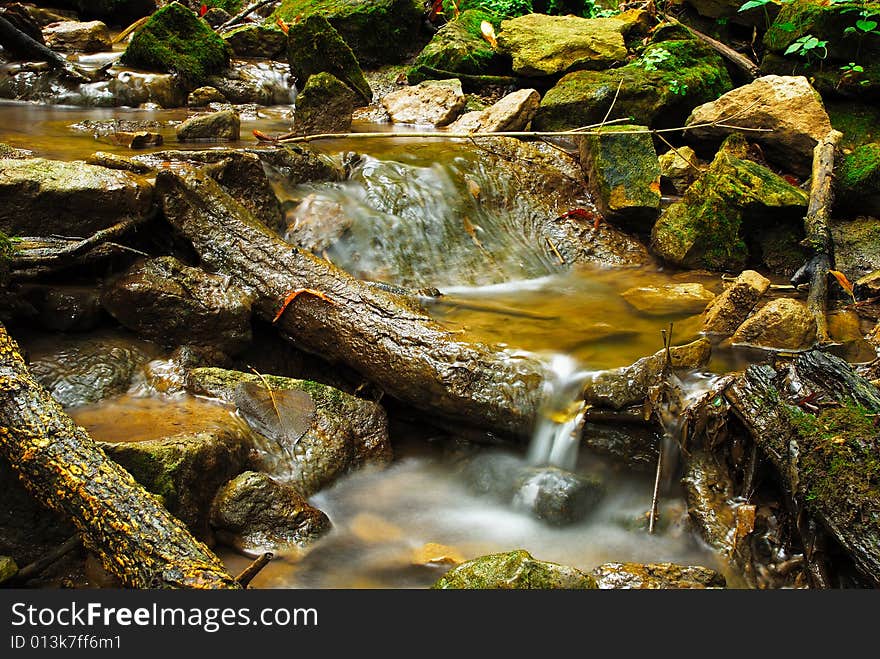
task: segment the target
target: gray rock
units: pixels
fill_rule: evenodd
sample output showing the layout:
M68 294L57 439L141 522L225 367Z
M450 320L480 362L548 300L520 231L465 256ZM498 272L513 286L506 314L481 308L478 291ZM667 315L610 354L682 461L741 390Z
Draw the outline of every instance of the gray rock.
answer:
M145 338L170 346L187 343L215 347L231 355L243 349L251 339L251 297L227 278L187 266L172 256L148 259L139 262L106 284L101 295L101 301L105 309L124 326Z
M526 551L521 549L505 553L486 555L461 564L448 572L432 585L432 589L596 589L597 585L593 577L569 566L537 560Z
M514 506L529 511L537 518L551 524L560 526L580 521L594 509L604 495L604 487L598 479L579 475L553 467L529 468L521 472L519 488L514 497Z
M53 50L68 52L81 52L88 53L112 50L112 45L109 30L103 22L99 21L82 22L70 21L48 24L42 30L46 45Z
M422 82L417 85L392 92L383 97L381 102L395 123L442 126L449 124L460 114L466 102L459 80L431 80Z
M179 125L176 130L177 139L182 142L202 140L237 141L240 137L240 119L238 113L233 110L225 110L204 115L199 115L188 119Z

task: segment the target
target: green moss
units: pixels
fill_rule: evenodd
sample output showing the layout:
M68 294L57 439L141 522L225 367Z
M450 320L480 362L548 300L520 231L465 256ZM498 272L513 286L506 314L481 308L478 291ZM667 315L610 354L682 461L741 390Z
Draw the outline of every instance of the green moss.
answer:
M130 66L154 70L177 73L190 88L203 85L211 74L218 73L229 64L230 50L226 43L208 25L189 10L177 3L172 3L155 13L145 25L136 31L120 61Z
M202 0L202 3L208 8L219 8L233 15L240 11L243 7L243 0Z
M11 259L14 252L13 244L10 238L0 230L0 286L5 285L9 271Z
M516 550L510 552L483 556L461 564L441 577L431 588L437 589L594 589L598 586L592 577L572 567L536 560L526 550Z
M863 9L880 13L880 3L839 2L822 5L814 0L796 0L783 3L778 15L765 34L763 42L770 52L782 53L799 38L809 34L828 42L826 61L842 61L858 60L865 63L871 63L880 51L880 39L875 35L871 35L846 33L846 29L854 25L859 18L859 11Z
M830 118L833 127L843 133L841 148L854 148L870 142L880 141L880 105L872 103L856 103L851 100L842 101L831 99L825 99L825 106Z
M880 143L873 143L861 146L845 157L843 164L838 175L838 183L844 189L850 189L854 190L862 186L870 186L876 189L880 186Z

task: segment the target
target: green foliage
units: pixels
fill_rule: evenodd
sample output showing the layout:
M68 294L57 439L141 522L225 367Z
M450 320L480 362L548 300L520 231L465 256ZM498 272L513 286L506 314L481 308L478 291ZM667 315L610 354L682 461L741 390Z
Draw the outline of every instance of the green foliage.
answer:
M784 55L794 54L808 59L815 58L824 59L828 52L827 47L828 41L819 39L811 34L807 34L797 39L785 50Z
M687 94L688 86L687 84L682 82L677 79L673 79L669 81L669 85L670 91L674 94L683 96Z
M202 2L208 9L215 8L222 9L231 14L235 14L243 8L243 0L202 0Z
M533 13L540 13L550 15L565 15L572 14L579 17L592 18L610 16L619 13L617 10L605 9L594 0L443 0L442 4L444 15L450 19L458 12L462 12L469 9L476 9L492 13L502 17L511 18Z
M672 55L669 51L662 47L657 47L644 53L638 63L640 67L647 71L655 71L660 70L662 64L670 59Z

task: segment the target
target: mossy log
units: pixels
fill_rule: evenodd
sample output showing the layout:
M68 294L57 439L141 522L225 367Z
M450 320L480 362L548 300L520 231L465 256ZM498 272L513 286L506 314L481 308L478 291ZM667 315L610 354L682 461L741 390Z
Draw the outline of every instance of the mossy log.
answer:
M880 409L880 390L857 375L844 360L813 350L799 356L786 367L775 370L769 366L752 366L726 390L725 396L775 470L783 487L791 496L797 507L817 519L848 553L858 569L876 585L880 585L880 467L876 457L880 444L880 432L875 425Z
M281 240L208 176L195 170L162 170L157 177L157 187L167 220L191 243L207 267L227 276L255 293L254 311L269 322L277 318L278 329L298 347L334 362L344 363L397 399L446 419L521 437L531 432L541 394L545 368L537 357L509 352L497 347L464 342L431 319L412 299L357 280L328 262ZM300 293L283 310L286 297L299 289Z
M85 546L99 557L104 567L129 588L239 588L233 577L227 573L219 559L205 546L193 538L187 529L133 479L129 473L108 458L83 429L79 427L31 376L17 344L0 324L0 454L7 459L32 496L46 506L70 518L81 533Z

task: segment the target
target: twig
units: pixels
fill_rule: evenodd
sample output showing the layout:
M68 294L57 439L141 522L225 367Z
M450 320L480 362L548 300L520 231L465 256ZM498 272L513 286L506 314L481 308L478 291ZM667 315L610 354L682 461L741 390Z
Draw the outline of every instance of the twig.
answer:
M605 126L606 122L610 115L618 98L623 82L623 77L619 81L618 85L611 103L605 115L599 125L598 130Z
M274 0L260 0L234 16L219 26L216 30L218 33L229 27L233 26L245 18L251 13L270 3L274 2Z
M128 36L147 22L152 17L149 15L141 18L136 21L120 32L112 41L113 45L121 42Z
M266 552L257 557L253 562L238 575L235 579L243 588L247 588L249 584L266 565L271 561L274 556L273 552Z
M552 241L548 236L546 240L551 249L556 256L559 261L560 266L566 264L564 257L560 254L558 250Z
M676 147L663 136L661 135L657 135L658 139L665 143L677 156L695 171L699 174L701 169L693 162L688 158Z
M82 546L82 539L79 533L76 533L60 545L23 568L11 579L6 583L18 584L22 584L41 573L64 556L74 550Z
M663 463L664 451L661 446L659 451L652 497L652 502L649 520L648 534L654 534L656 523L658 513L659 499L659 492L663 467Z

